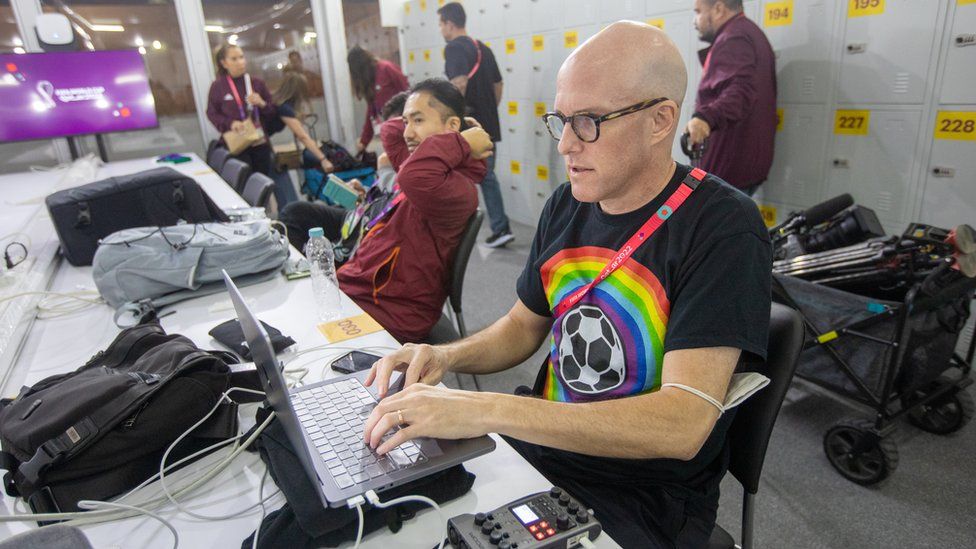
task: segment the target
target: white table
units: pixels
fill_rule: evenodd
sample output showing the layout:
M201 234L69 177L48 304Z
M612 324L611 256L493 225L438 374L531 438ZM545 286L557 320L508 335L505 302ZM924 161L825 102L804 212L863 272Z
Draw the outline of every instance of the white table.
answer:
M196 513L212 516L235 515L227 520L210 521L193 518L166 504L158 512L179 530L181 547L238 547L260 522L260 508L239 512L259 502L257 487L266 469L256 454L245 452L217 477L182 502ZM280 277L241 290L253 311L262 320L295 339L298 344L280 356L289 368L306 365L309 369L305 383L336 375L326 366L350 347L397 347L395 340L384 331L332 346L317 332L311 286L307 279L290 282ZM72 316L35 322L22 347L22 352L2 390L5 396L15 394L19 388L53 374L74 370L100 349L106 348L118 331L112 320L113 311L103 304ZM496 451L464 463L467 469L478 476L471 492L443 506L445 517L491 509L533 492L547 490L551 485L504 441L496 437ZM204 348L220 348L206 333L216 324L235 316L227 294L221 293L179 303L171 308L176 312L161 319L166 332L183 334ZM170 548L173 540L168 530L152 518L136 517L82 527L97 548ZM434 511L423 510L393 537L386 528L366 537L362 547L404 547L429 548L444 536L445 526ZM177 170L196 179L216 203L224 207L244 204L241 198L194 154L192 162L173 166ZM64 263L53 278L52 291L69 291L94 287L90 267L76 268ZM151 159L110 163L100 170L99 177L132 173L157 166ZM221 451L174 474L168 484L203 471L227 452ZM35 523L0 523L0 539L32 527ZM9 515L15 507L23 513L24 504L4 495L1 514ZM242 425L250 427L257 404L241 407ZM362 312L350 299L343 295L343 314L349 316ZM595 543L600 547L618 547L605 533ZM280 493L266 505L269 512L283 503ZM265 487L265 497L277 489L269 479Z

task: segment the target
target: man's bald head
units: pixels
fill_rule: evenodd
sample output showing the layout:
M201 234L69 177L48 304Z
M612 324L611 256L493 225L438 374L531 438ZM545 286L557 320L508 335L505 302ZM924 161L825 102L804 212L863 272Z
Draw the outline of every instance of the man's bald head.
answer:
M557 79L557 93L562 85L577 85L585 82L587 86L596 86L611 101L625 105L659 97L666 97L681 105L687 89L687 71L677 47L663 31L653 26L631 21L620 21L610 25L588 40L573 52L561 67Z

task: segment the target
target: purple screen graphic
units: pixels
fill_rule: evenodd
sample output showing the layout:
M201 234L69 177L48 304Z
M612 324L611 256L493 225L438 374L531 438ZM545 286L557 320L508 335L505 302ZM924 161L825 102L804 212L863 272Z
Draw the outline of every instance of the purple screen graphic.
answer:
M143 57L135 50L25 54L0 54L0 142L19 141L154 128L159 125Z

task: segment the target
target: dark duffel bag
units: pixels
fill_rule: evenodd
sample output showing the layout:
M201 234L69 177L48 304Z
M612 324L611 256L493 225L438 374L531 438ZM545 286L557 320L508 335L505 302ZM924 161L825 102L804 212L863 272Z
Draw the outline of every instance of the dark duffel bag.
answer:
M162 167L129 175L114 177L53 193L46 198L46 204L59 239L63 255L74 266L90 265L100 239L123 229L147 226L170 226L181 222L198 223L230 220L194 180L168 167Z
M159 471L160 461L168 446L213 409L229 386L255 386L256 380L237 378L247 373L232 374L227 364L236 361L228 352L201 350L183 335L167 335L158 324L142 324L122 331L110 345L74 372L52 376L23 389L15 399L0 401L0 468L5 469L4 488L10 497L23 497L36 513L77 512L79 499L105 501L133 488ZM237 404L224 401L213 415L178 444L167 458L167 465L237 433Z

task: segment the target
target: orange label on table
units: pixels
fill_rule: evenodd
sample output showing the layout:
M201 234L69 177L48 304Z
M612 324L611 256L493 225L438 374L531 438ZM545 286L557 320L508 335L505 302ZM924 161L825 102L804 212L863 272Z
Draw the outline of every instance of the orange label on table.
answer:
M317 328L326 338L331 343L335 343L382 331L383 327L366 312L361 315L319 324Z

